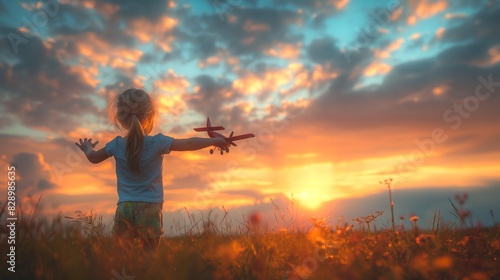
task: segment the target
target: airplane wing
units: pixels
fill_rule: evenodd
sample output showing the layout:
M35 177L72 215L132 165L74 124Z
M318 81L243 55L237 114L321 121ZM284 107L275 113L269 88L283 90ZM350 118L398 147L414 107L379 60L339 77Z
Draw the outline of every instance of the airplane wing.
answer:
M206 127L194 128L194 130L198 132L203 131L209 131L220 130L224 130L226 129L222 126L214 126L212 127Z
M236 136L226 138L225 140L230 142L235 141L236 141L249 138L255 137L256 136L252 133L248 133L250 134L244 134Z

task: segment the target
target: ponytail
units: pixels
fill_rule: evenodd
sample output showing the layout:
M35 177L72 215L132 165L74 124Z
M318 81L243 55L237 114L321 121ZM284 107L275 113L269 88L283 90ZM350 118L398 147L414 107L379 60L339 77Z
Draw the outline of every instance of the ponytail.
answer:
M131 171L135 173L140 173L140 168L139 163L141 158L144 140L144 135L142 127L140 122L138 118L135 114L132 114L130 128L127 135L126 150L127 163Z
M156 114L156 107L153 100L144 90L140 89L130 88L115 97L111 104L109 112L115 124L119 129L123 128L128 131L126 138L126 153L127 165L132 173L140 174L140 162L142 155L143 147L145 140L145 135L151 134Z

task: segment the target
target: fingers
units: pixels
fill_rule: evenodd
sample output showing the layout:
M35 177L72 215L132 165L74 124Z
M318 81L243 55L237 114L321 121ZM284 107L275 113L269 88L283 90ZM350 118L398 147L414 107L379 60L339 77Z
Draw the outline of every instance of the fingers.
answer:
M83 150L82 146L86 143L88 142L92 147L94 147L100 142L98 141L94 142L96 143L92 143L92 138L84 138L82 141L82 138L79 138L79 144L77 143L74 144L79 147L79 148Z

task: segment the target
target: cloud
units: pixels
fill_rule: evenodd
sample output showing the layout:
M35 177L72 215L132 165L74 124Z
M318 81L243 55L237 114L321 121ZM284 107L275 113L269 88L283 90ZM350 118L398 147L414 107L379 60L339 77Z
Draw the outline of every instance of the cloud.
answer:
M237 100L242 95L232 92L230 82L224 79L216 80L212 77L207 75L200 75L195 78L194 92L184 95L183 98L189 106L190 108L195 110L204 116L212 116L212 120L215 124L219 119L221 114L220 113L222 107L225 103Z
M500 13L500 7L496 7L492 8L488 7L484 7L478 11L478 12L463 20L460 24L449 27L443 35L442 42L461 42L473 40L487 44L499 41L496 31L500 28L500 21L499 17Z
M166 1L156 0L147 0L139 2L131 0L122 1L116 0L93 0L79 1L69 0L64 3L73 6L79 5L89 9L94 9L109 16L112 14L117 17L126 19L133 18L145 18L154 21L162 17L166 13L168 13L171 9L175 7L175 2L170 0Z
M395 51L400 49L404 42L405 41L404 38L398 38L398 39L392 42L386 47L382 50L375 50L375 57L378 58L389 58L391 53Z
M150 22L150 20L141 18L131 20L128 25L126 32L138 39L142 43L154 42L160 49L166 52L171 52L172 50L171 44L172 45L175 38L174 37L173 31L176 26L178 22L175 18L165 16L160 18L155 22Z
M283 59L292 59L297 58L300 56L301 52L301 48L302 44L298 43L297 45L291 44L282 43L278 43L276 46L269 49L265 51L266 54L272 56L279 57Z
M299 24L301 18L299 14L291 11L266 8L251 8L237 9L231 14L235 17L235 21L221 21L217 14L209 15L200 15L200 16L188 14L182 16L180 26L182 26L181 30L187 41L192 46L190 55L193 59L198 57L197 51L203 43L207 43L208 50L201 50L201 58L204 59L214 54L215 50L212 42L217 42L217 45L224 46L224 49L229 52L230 56L238 56L249 55L249 61L262 57L266 51L274 47L276 43L289 44L296 44L301 40L302 36L298 35L292 35L287 32L295 25Z
M367 76L382 75L387 73L391 70L391 66L385 63L380 63L374 62L372 63L366 67L364 74Z
M408 0L408 4L410 11L414 11L407 17L407 23L410 25L414 25L420 20L428 18L445 11L448 6L448 2L445 0L432 1L430 0Z
M175 74L171 69L166 73L157 79L153 80L153 92L155 92L156 103L159 111L163 114L169 114L177 117L186 110L186 105L183 99L185 95L190 84L186 78L182 76Z
M32 153L18 153L13 158L10 164L16 167L15 171L18 178L16 181L18 190L20 191L19 196L24 196L31 195L37 192L55 188L57 186L49 164L44 159L43 155L39 153L36 154Z
M437 38L438 40L442 38L444 33L446 32L446 29L442 27L441 27L437 29L435 33L436 40Z
M39 37L34 36L28 43L19 46L19 52L15 61L0 64L0 87L5 94L0 97L7 113L15 115L18 122L23 125L51 131L68 131L79 123L79 118L85 114L97 113L97 108L88 94L94 90L95 82L91 76L82 75L78 66L70 66L57 59L52 49L46 47Z
M193 189L201 190L207 188L208 184L207 180L205 179L200 175L191 174L189 175L181 176L173 178L169 184L165 186L164 187L169 190Z
M311 19L311 26L318 28L324 27L325 20L341 11L346 8L350 1L348 0L315 0L307 1L293 0L289 1L285 0L274 0L274 4L281 6L289 5L298 8L298 12L303 15L307 19Z
M326 36L321 38L313 40L306 48L307 57L311 60L310 61L328 68L336 73L335 79L331 80L329 91L331 92L335 91L335 94L339 94L347 91L354 86L363 75L361 65L370 61L373 57L373 52L367 48L355 49L346 49L342 50L337 46L338 42L331 37Z

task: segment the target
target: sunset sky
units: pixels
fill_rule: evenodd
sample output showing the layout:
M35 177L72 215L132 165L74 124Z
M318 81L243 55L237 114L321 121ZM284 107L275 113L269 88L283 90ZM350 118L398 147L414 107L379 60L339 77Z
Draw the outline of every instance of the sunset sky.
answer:
M25 203L42 195L43 213L69 215L76 210L93 211L109 218L114 213L117 200L114 158L97 165L90 164L73 142L85 137L100 141L99 148L121 133L108 119L107 104L110 98L130 87L143 88L157 100L159 114L154 132L181 138L207 135L194 132L192 128L202 126L208 116L214 125L224 125L226 134L255 133L255 138L239 142L228 155L209 154L208 149L192 152L174 152L164 157L165 222L182 216L184 207L195 210L221 209L222 205L237 217L257 211L272 215L272 200L286 208L292 197L300 205L303 215L331 216L334 221L340 216L352 217L380 210L387 211L381 219L386 222L390 219L386 186L378 182L392 177L396 216L414 213L429 219L434 209L446 214L452 209L447 199L459 192L470 193L468 204L475 215L491 225L490 208L500 218L500 42L500 4L496 1L407 0L395 1L311 0L147 1L51 0L42 2L12 1L0 2L0 139L0 157L3 170L13 163L17 168L18 202ZM6 176L0 176L2 185L6 187ZM0 200L5 201L6 191L1 191Z

